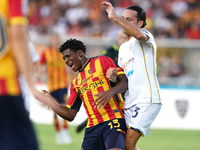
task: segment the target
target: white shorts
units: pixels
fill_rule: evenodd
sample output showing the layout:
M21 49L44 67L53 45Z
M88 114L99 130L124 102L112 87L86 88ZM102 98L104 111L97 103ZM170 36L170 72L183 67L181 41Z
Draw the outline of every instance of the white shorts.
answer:
M129 108L124 110L124 115L126 122L127 127L130 128L139 130L142 134L144 136L148 130L150 126L154 120L157 116L161 108L162 104L152 103L138 103L140 104L136 104Z

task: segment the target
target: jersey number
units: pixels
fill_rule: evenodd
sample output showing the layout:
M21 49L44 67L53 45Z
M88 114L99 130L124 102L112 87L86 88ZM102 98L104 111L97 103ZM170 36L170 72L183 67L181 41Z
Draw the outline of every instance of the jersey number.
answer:
M115 120L111 120L113 121L108 124L110 127L110 129L115 128L121 127L120 126L120 122L119 124L118 119L113 119Z
M132 115L133 118L137 117L138 113L138 109L139 110L141 109L138 107L136 107L134 111L135 113L136 114Z

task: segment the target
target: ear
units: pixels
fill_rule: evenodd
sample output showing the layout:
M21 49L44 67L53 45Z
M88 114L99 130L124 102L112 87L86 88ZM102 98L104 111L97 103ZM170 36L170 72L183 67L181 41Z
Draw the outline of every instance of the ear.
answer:
M81 50L76 51L78 52L78 56L81 57L83 56L83 51Z
M141 28L143 24L143 21L141 20L137 23L139 28Z

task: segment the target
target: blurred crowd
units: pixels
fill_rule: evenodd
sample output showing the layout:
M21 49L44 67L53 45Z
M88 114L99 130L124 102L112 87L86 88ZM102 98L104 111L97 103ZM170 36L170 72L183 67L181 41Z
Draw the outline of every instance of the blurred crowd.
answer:
M118 25L110 20L107 15L105 8L102 4L103 0L29 0L29 13L28 15L30 23L29 27L30 35L36 37L49 35L53 32L58 32L61 36L74 37L104 37L114 39L117 37L117 31L121 29ZM200 0L125 0L109 0L113 5L118 16L122 15L126 7L133 5L139 5L146 11L147 19L146 18L147 25L145 28L153 34L155 38L168 38L191 39L200 39ZM157 70L159 82L164 85L166 84L175 85L195 85L200 82L191 81L191 76L197 76L189 72L188 66L184 64L188 64L183 57L185 55L183 49L177 50L180 52L176 53L174 49L169 50L165 49L162 50L159 48L157 59ZM195 66L197 70L199 69Z
M72 36L88 36L101 37L105 36L111 38L116 37L116 32L120 27L108 19L105 7L101 3L105 0L30 0L29 5L30 7L28 16L30 21L29 29L31 34L42 35L48 35L50 32L55 31L63 35ZM147 16L147 24L146 28L157 38L181 38L196 39L200 39L200 0L135 0L109 0L113 5L118 16L121 16L126 7L133 5L138 5L142 7L146 12Z

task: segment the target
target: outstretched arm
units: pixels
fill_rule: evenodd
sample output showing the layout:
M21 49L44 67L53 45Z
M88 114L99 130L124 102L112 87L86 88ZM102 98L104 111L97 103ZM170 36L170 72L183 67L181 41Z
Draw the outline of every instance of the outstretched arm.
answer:
M44 93L46 97L46 98L45 102L44 100L39 100L48 106L50 106L53 110L54 111L61 117L69 121L73 121L77 113L77 110L68 108L67 109L66 105L62 105L56 102L57 101L52 98L54 97L50 97L52 96L45 90L43 90Z
M119 26L123 28L125 32L126 32L130 35L134 37L138 40L142 42L146 42L148 40L148 36L141 31L141 28L140 28L136 25L132 23L128 22L132 20L129 20L130 18L126 20L126 18L123 19L117 16L111 3L107 2L103 2L102 4L108 8L106 10L108 14L108 18L116 22ZM143 23L143 21L139 21L138 24Z

